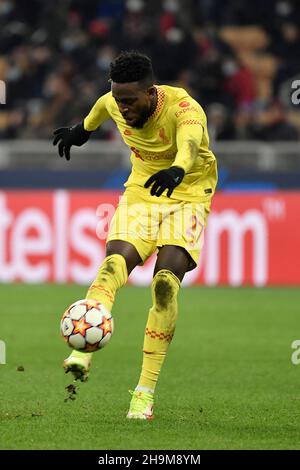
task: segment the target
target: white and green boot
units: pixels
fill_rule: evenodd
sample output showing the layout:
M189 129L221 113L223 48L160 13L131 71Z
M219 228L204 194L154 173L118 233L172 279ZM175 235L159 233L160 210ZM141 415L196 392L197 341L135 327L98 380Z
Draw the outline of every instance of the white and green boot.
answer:
M73 350L70 356L63 361L63 367L66 373L70 372L74 375L74 380L79 380L83 382L88 380L89 371L91 363L92 353L85 353Z
M154 418L153 413L153 405L154 401L153 398L153 394L148 392L135 390L136 391L130 391L132 398L130 404L129 410L127 414L127 419L135 419L150 420Z

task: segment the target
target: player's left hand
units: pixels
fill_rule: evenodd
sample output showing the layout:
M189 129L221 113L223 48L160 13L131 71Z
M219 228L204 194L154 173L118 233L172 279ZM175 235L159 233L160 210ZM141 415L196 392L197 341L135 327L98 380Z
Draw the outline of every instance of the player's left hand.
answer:
M145 189L149 187L153 184L150 193L153 196L157 196L157 197L161 196L164 191L167 190L167 197L170 197L173 191L181 182L186 172L180 167L173 166L167 169L163 170L156 173L149 178L144 185Z

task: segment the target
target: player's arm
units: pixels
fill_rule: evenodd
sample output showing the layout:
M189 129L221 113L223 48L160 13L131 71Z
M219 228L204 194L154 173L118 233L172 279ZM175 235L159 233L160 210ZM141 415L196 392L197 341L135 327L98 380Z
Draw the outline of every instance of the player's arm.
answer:
M202 139L204 130L201 123L201 120L196 118L192 119L188 119L179 123L177 127L176 133L177 153L174 161L171 167L178 167L183 169L185 173L189 172L193 166L197 157Z
M54 130L53 146L58 144L58 152L61 157L65 156L66 160L70 160L70 150L72 145L81 146L88 141L89 138L93 131L97 129L102 123L110 118L109 114L106 107L106 103L109 93L99 98L85 119L81 122L71 127L65 127Z
M177 153L174 162L170 168L160 171L149 178L145 184L146 189L147 188L152 185L150 193L159 197L167 189L167 196L170 197L173 191L182 181L186 173L192 168L198 153L203 136L203 127L200 115L194 115L193 118L186 118L176 122L176 133Z

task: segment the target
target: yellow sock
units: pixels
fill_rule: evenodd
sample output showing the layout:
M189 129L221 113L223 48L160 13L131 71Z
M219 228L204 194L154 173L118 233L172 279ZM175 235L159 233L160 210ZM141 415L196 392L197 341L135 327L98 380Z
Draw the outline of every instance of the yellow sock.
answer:
M86 297L88 299L94 299L100 302L111 312L117 290L125 284L126 284L128 277L126 262L124 257L118 254L114 254L105 258L99 269L96 279L93 282L88 290ZM72 356L81 357L89 356L90 359L93 353L89 353L72 350Z
M167 352L170 343L173 337L175 330L178 309L177 308L177 296L180 285L179 279L169 270L159 270L153 279L152 284L152 293L153 305L149 312L144 339L142 372L140 378L137 389L154 392L158 377Z
M111 312L117 290L127 283L128 276L125 258L121 255L115 254L106 257L100 267L96 278L93 282L88 290L86 297L88 299L94 299L100 301Z

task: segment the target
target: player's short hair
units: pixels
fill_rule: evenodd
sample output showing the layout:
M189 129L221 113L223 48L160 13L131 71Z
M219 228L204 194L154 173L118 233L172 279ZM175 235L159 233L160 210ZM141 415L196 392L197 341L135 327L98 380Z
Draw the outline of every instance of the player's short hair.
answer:
M151 59L147 56L137 51L132 50L123 52L110 64L110 72L109 76L110 80L116 83L142 82L146 85L149 86L153 85L153 72Z

